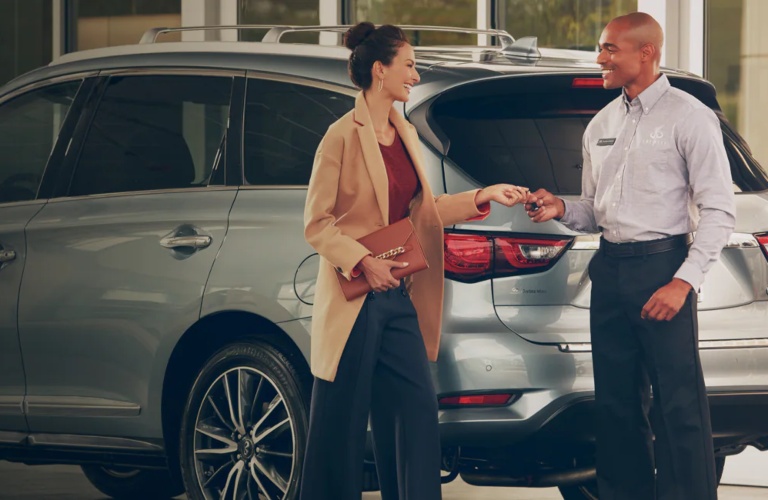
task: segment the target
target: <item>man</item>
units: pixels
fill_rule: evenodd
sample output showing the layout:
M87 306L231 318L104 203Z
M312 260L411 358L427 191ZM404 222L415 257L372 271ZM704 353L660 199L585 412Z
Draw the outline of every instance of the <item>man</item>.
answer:
M714 264L734 227L735 212L730 171L716 114L692 96L671 86L659 69L663 35L660 25L648 14L634 13L613 19L600 35L598 60L606 89L622 88L622 94L600 111L589 124L583 137L583 171L581 200L567 203L541 188L529 196L526 210L534 223L555 219L575 230L602 233L600 248L588 268L592 282L591 329L597 417L596 425L598 486L601 500L662 499L716 500L716 482L710 419L697 345L696 294L708 269ZM652 429L648 419L649 386L653 386ZM695 240L690 246L691 232L696 231Z

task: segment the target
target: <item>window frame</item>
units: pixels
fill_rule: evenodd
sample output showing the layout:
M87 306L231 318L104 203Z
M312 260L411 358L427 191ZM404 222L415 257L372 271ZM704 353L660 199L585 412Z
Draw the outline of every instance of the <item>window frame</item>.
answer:
M30 203L38 200L50 198L52 190L63 163L65 154L82 109L88 98L95 82L98 72L92 71L85 71L48 78L20 87L0 97L0 107L18 98L43 89L66 83L80 81L72 103L68 109L56 138L53 142L49 156L41 172L41 181L34 199L14 202L0 202L1 206Z
M245 151L245 118L247 103L247 95L248 83L252 80L265 80L320 89L350 97L354 100L360 91L354 87L341 85L313 79L291 75L270 73L261 71L247 70L245 77L245 83L243 91L242 109L240 134L241 138L241 159L239 172L241 189L256 189L261 190L266 189L270 190L279 189L306 189L308 184L275 185L251 184L247 181L245 174L245 166L246 162Z
M109 197L129 195L140 193L207 191L228 186L232 162L239 161L239 155L229 153L240 149L239 140L241 133L232 134L233 125L237 123L238 110L243 107L242 92L236 93L239 80L242 87L245 70L228 70L224 69L163 67L143 68L134 68L109 69L100 71L92 93L81 114L74 130L61 173L51 198L80 199L98 197ZM225 130L226 137L225 148L226 154L223 181L214 171L210 177L217 181L205 186L189 188L179 188L139 191L125 191L74 196L70 195L70 188L90 129L108 85L110 79L116 76L178 76L201 77L225 77L234 79L230 99L228 124Z

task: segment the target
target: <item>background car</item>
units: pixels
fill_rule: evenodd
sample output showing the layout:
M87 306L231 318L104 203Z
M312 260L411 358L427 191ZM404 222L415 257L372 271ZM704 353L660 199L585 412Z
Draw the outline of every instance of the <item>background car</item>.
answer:
M283 32L321 29L275 27L260 42L200 42L152 43L160 30L148 31L141 44L69 54L2 87L0 97L0 459L33 463L77 463L96 487L112 497L171 496L186 490L190 498L295 498L306 436L310 389L309 334L318 257L303 239L303 207L315 149L328 126L352 108L355 93L345 69L349 52L341 47L279 43ZM598 236L577 234L556 223L533 225L520 207L494 206L490 218L445 229L446 305L439 361L431 366L439 400L445 482L458 476L476 485L558 486L566 499L596 498L592 411L593 389L588 322L590 282L585 269L598 244ZM581 136L589 119L618 93L603 89L594 53L538 49L534 40L492 31L499 47L418 47L420 82L401 111L419 130L431 187L439 195L506 181L571 197L580 194ZM737 193L738 227L699 294L700 346L708 386L720 473L726 456L748 447L768 448L768 336L765 332L768 304L768 177L723 118L723 136ZM669 80L718 111L714 88L700 77L669 69ZM376 488L375 471L368 462L366 485Z

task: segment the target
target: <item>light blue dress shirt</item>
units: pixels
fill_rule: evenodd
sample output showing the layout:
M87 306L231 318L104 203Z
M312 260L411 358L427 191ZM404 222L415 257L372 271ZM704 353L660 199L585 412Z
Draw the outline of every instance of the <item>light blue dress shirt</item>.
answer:
M579 201L565 201L565 216L559 221L574 230L585 232L601 232L605 239L615 243L644 241L695 232L695 239L687 258L674 276L689 283L695 291L700 287L705 274L718 258L735 226L735 202L729 164L718 119L714 112L690 94L672 87L664 74L629 103L624 93L601 110L588 125L583 137L582 195Z

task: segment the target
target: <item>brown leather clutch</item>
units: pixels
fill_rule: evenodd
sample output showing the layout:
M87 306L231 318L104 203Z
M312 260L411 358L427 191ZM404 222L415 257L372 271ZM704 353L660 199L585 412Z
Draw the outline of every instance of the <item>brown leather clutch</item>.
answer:
M429 267L414 227L410 219L406 217L398 222L391 224L358 239L358 242L370 250L372 255L377 258L394 260L400 262L409 262L408 266L404 268L392 268L392 274L397 280ZM338 279L345 297L348 301L366 294L372 290L363 274L348 280L339 272Z

